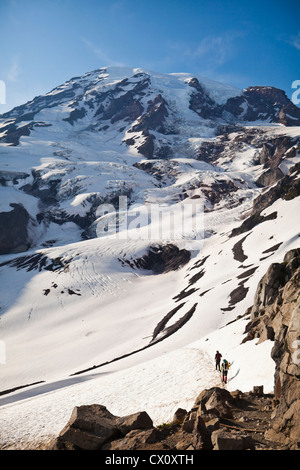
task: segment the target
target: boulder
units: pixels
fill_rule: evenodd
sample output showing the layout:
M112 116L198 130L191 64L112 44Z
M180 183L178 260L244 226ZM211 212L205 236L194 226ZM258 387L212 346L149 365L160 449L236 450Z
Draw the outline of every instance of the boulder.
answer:
M217 417L222 418L232 418L232 411L226 400L222 399L223 400L220 400L220 396L217 391L214 391L211 396L207 401L205 405L207 412L215 414Z
M230 432L220 429L212 432L211 438L213 446L213 450L243 450L254 449L254 442L251 436L249 436L240 432Z
M159 431L155 428L144 430L131 430L126 436L121 439L118 439L111 442L106 443L102 448L102 450L144 450L145 448L154 444L158 444L155 448L164 448L163 444L159 444Z
M207 414L210 415L214 415L219 418L231 418L232 416L231 406L234 400L230 393L225 389L214 387L208 390L204 390L198 397L195 404L201 408L203 417Z
M262 386L254 386L253 389L253 394L258 395L263 395L264 393L264 387Z
M153 431L153 422L146 412L139 412L123 417L118 417L109 412L104 405L92 404L94 405L86 405L75 407L69 421L59 435L53 447L58 450L70 449L75 450L97 450L102 449L104 444L110 445L110 441L120 441L125 435L129 445L134 448L136 440L142 442L150 439L151 435L153 440L155 435L151 432L142 434L143 430ZM141 436L137 438L138 432L142 432ZM125 447L125 442L121 445Z
M193 432L196 420L197 412L195 411L190 411L186 416L183 423L182 428L184 432L191 433Z
M180 408L178 408L175 413L173 419L173 424L177 425L182 424L187 414L187 410Z
M196 414L193 431L193 439L192 444L194 449L197 450L211 450L212 448L211 436L206 426L202 417L201 416L201 410L198 410Z
M153 424L152 420L149 416L145 411L141 411L143 412L138 412L124 417L118 418L116 421L117 427L119 428L123 435L125 435L132 430L142 429L144 430L153 428Z
M82 450L99 450L105 442L111 439L116 438L122 434L116 423L117 418L113 415L102 405L93 404L91 405L76 406L73 411L69 421L60 433L56 443L55 448L59 450L67 449Z

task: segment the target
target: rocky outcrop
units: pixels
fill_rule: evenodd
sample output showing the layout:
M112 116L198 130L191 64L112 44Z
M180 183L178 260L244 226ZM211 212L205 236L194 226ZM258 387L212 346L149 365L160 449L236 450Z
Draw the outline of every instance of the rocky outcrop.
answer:
M199 82L197 78L193 78L187 83L195 90L191 94L190 101L190 105L189 107L201 117L205 119L220 117L220 111L218 107L214 101L210 98L208 94L204 89Z
M246 219L242 223L241 225L233 229L230 235L232 237L248 231L260 223L269 220L275 219L277 216L276 210L266 216L261 213L273 204L276 200L281 199L288 201L293 199L300 195L300 180L298 176L299 174L300 166L299 163L291 167L287 175L283 176L277 183L263 191L253 202L252 210Z
M297 140L299 146L299 139L294 139L287 136L280 136L276 138L271 139L263 144L259 157L259 163L266 169L256 181L257 185L265 187L272 185L277 181L284 177L284 174L279 165L286 159L292 158L296 156Z
M30 236L28 231L31 220L30 216L26 209L20 204L11 203L12 210L7 212L0 212L0 225L1 229L0 234L0 254L18 253L27 250L31 244Z
M212 100L196 78L189 80L189 85L196 90L191 94L190 104L190 108L200 116L205 119L217 119L222 117L224 120L230 122L237 118L240 122L247 121L267 121L280 123L286 126L295 126L300 124L300 109L290 101L284 91L274 87L268 86L250 86L237 96L228 99L226 103L222 105L218 105Z
M12 183L13 184L18 184L20 180L28 178L30 176L29 174L24 172L10 171L2 171L4 170L0 171L0 185L2 186L6 186Z
M300 141L299 137L291 137L287 135L283 135L275 137L268 136L258 127L241 127L236 121L235 125L221 126L218 129L218 135L212 140L204 140L197 149L196 154L196 158L203 161L214 164L218 164L223 161L229 162L236 158L236 154L251 147L255 151L252 161L252 165L263 165L263 169L267 171L279 169L281 163L295 157L300 148Z
M159 274L168 272L173 271L178 269L189 262L191 257L191 253L187 250L183 249L180 249L176 246L172 244L168 244L166 245L151 246L147 254L140 258L134 261L135 266L141 269L152 270L154 273Z
M124 140L127 145L136 145L139 152L147 158L150 159L158 157L161 158L166 158L171 156L172 152L170 148L166 145L158 145L157 149L155 149L155 143L156 138L152 131L165 135L173 131L167 127L166 119L169 115L167 103L160 93L154 99L149 101L146 112L141 111L137 117L136 121L128 131L128 134L141 132L142 142L136 141L134 137ZM154 150L156 150L156 155L154 155Z
M191 255L190 251L183 249L179 249L176 245L170 244L161 245L160 243L156 245L151 245L147 251L147 253L141 257L136 259L132 258L123 258L118 260L124 265L129 265L131 268L136 269L134 268L149 270L156 274L160 274L165 273L179 269L190 261Z
M137 121L132 127L129 132L136 132L154 130L163 134L167 134L167 130L165 126L165 119L169 114L167 108L167 104L161 94L158 94L154 99L149 102L146 112L139 117Z
M23 136L29 136L32 130L37 127L49 127L52 125L48 123L34 121L18 126L18 119L14 122L10 122L10 121L1 128L1 135L0 142L14 146L20 145L20 138Z
M271 427L267 434L271 438L279 439L283 444L288 444L294 448L299 448L300 424L300 306L300 248L289 251L286 255L282 263L273 263L261 280L256 292L253 306L249 310L251 320L246 329L247 336L244 341L258 337L260 342L269 339L275 342L272 351L272 357L275 362L274 393L278 404L272 416Z
M268 425L272 411L273 395L264 395L262 387L254 387L252 392L243 393L239 391L231 392L219 387L214 387L200 393L190 411L180 408L175 413L172 421L155 427L149 415L145 411L139 412L123 417L116 416L109 412L105 406L95 404L75 407L69 421L54 441L48 446L46 450L104 450L108 451L125 450L154 450L177 451L210 450L250 450L257 449L266 450L283 448L280 443L265 439L264 432Z
M283 90L268 86L249 86L240 96L234 97L229 99L224 106L224 110L239 119L245 121L269 120L271 122L275 122L290 126L296 126L300 124L300 109L290 101Z

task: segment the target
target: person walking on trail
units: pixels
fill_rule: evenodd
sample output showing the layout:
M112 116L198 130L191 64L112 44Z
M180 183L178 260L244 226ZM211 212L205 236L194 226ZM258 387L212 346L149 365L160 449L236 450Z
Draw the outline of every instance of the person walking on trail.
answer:
M222 356L222 355L217 349L215 357L216 366L216 370L219 370L220 372L220 363Z
M225 384L227 384L227 378L229 369L231 364L230 364L225 358L222 363L221 369L222 375L222 382Z

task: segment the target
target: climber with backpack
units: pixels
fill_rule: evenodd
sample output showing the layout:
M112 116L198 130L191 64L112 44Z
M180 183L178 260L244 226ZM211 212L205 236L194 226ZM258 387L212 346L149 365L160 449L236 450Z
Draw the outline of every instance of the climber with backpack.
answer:
M220 372L220 363L222 356L222 355L217 349L215 357L216 366L216 370L219 370Z
M221 369L222 375L222 381L225 385L227 382L227 378L229 369L231 364L225 359L224 359L222 363Z

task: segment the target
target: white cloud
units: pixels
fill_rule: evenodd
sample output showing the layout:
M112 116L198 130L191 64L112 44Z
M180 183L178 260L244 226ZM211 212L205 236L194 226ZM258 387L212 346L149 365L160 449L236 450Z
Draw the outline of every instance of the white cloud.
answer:
M232 58L235 53L236 47L235 43L237 39L241 37L241 33L233 33L229 32L219 36L207 36L203 38L193 52L194 57L201 57L205 59L211 66L217 67L222 65Z
M109 57L102 48L101 48L88 39L82 36L81 40L87 47L97 58L101 60L102 63L108 66L109 65L110 65L120 66L125 65L120 62L115 61L109 58Z
M192 43L169 42L168 46L169 50L176 54L176 58L179 55L186 59L191 59L194 64L197 59L201 60L204 67L210 71L214 71L234 57L237 53L239 49L239 42L241 38L245 36L248 32L236 31L228 31L218 35L210 35L204 36L198 43L190 44Z
M2 80L0 80L0 105L4 104L5 106L6 102L6 85L4 81Z
M21 73L21 69L18 57L15 57L12 62L7 74L7 77L9 81L14 82L18 81L18 79Z
M290 44L296 48L296 49L300 50L300 32L295 36L291 37Z

